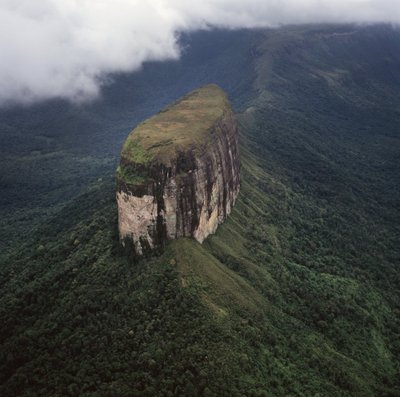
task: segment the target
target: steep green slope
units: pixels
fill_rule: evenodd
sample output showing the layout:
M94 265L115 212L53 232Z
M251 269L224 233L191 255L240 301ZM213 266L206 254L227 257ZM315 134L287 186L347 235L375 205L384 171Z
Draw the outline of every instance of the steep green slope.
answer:
M316 27L269 30L254 49L257 77L245 111L238 116L241 124L242 190L231 217L202 245L190 240L173 241L161 257L135 263L118 247L113 180L97 183L48 221L19 248L3 258L0 273L1 368L0 395L135 396L139 395L360 396L396 396L400 394L400 273L399 186L400 170L399 96L400 33L386 27Z

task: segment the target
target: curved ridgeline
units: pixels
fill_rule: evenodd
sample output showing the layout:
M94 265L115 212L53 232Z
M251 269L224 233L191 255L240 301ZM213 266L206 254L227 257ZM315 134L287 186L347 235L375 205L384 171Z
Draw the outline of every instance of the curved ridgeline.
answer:
M162 249L166 241L183 237L193 237L201 243L208 235L213 233L229 214L239 191L240 185L240 162L238 144L237 124L230 105L224 92L215 85L209 85L192 92L177 102L141 124L130 133L122 149L120 165L117 172L117 194L120 238L124 243L133 242L135 253L139 255Z

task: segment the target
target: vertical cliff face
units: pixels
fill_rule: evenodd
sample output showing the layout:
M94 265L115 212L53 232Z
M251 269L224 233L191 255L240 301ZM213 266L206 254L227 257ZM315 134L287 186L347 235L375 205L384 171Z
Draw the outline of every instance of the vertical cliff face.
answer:
M223 91L216 86L210 85L194 91L179 101L143 123L130 133L122 149L120 165L117 174L117 196L119 216L119 231L122 242L132 240L136 254L141 255L151 251L161 249L167 240L183 237L192 237L201 242L210 234L214 233L219 225L224 221L231 211L240 188L240 160L239 156L237 124L228 101Z

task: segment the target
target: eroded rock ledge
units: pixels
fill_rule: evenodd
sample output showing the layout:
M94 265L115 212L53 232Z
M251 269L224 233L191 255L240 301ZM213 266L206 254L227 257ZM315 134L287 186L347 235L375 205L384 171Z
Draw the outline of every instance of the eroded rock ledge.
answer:
M213 84L192 92L177 102L141 124L131 132L123 146L120 165L117 172L117 195L119 219L119 232L122 243L132 240L136 255L141 255L163 248L167 240L183 237L192 237L202 243L206 237L214 232L230 213L240 188L240 160L239 156L237 124L226 96L222 90Z

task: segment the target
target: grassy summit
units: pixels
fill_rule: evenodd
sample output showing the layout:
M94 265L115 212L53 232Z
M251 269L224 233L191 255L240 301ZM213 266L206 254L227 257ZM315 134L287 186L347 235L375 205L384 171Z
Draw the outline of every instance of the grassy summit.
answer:
M121 156L126 161L137 164L146 164L153 162L168 165L176 159L177 153L190 149L203 150L212 142L211 137L215 131L212 127L227 112L231 111L230 105L224 92L215 85L208 85L192 92L154 116L142 123L130 133L123 147Z

